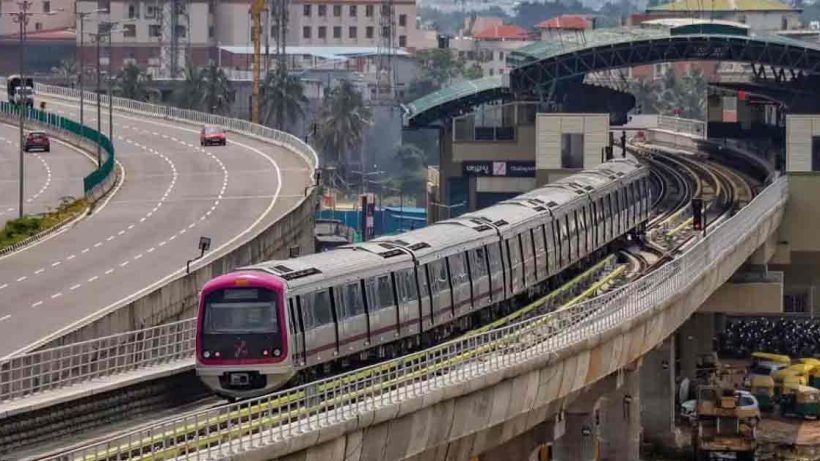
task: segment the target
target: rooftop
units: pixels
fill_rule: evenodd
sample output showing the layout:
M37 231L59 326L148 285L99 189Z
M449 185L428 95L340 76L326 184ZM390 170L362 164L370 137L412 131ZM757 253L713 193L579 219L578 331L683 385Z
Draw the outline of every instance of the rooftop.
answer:
M561 15L546 20L536 25L536 28L541 29L551 29L574 30L584 30L592 28L589 20L581 15Z
M526 40L530 39L530 35L528 31L516 25L493 25L474 34L474 38L478 40Z
M286 46L285 53L292 56L312 56L324 59L333 60L341 60L350 58L376 56L379 52L378 48L374 47L338 46ZM245 55L252 55L254 51L252 46L220 46L220 50L234 54ZM399 49L393 49L393 56L408 56L407 50Z
M706 12L719 11L723 12L728 11L791 11L796 9L784 3L773 0L680 0L675 2L648 8L646 12Z

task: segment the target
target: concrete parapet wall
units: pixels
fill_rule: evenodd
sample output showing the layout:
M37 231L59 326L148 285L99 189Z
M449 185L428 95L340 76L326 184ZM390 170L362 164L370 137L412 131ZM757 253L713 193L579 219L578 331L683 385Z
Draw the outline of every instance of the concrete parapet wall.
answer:
M38 349L44 349L144 328L191 317L196 315L198 291L210 279L240 266L267 259L288 258L289 247L298 245L302 254L314 252L314 238L313 233L316 196L315 191L287 212L284 216L269 217L262 231L226 254L186 274L183 269L156 284L141 291L119 305L103 309L98 317L85 319L64 329L64 333L39 345Z
M522 434L552 417L575 400L581 391L635 361L659 344L683 324L714 291L718 289L777 228L782 219L782 206L770 212L752 234L724 253L704 275L691 281L687 289L666 303L622 323L617 327L562 350L550 357L532 359L481 377L423 393L398 404L363 413L356 419L338 422L235 457L250 461L261 460L299 461L460 460L479 455Z
M692 135L659 129L651 129L646 131L648 140L654 143L666 144L688 149L698 149L698 142L703 140Z

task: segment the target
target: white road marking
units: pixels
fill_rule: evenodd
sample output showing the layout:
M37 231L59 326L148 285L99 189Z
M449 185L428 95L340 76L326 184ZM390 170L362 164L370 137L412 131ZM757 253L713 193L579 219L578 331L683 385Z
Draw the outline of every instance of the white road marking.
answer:
M11 318L11 316L12 315L8 314L1 317L0 318L0 322L5 321Z
M128 265L129 263L129 261L127 260L119 264L120 267L124 267Z
M59 292L58 293L51 295L51 299L55 299L62 296L62 294L63 293Z
M95 249L96 248L102 246L103 243L102 242L98 242L94 244Z
M37 275L45 271L45 268L41 268L35 271L34 272L35 275Z
M5 283L1 285L0 286L0 290L4 289L8 287L8 285L9 284Z
M34 303L30 306L33 307L37 307L43 304L43 302L42 301L38 301Z
M73 254L71 255L70 255L65 259L68 261L69 261L75 258L77 256Z
M96 276L91 277L86 281L90 283L93 282L99 278L99 277L95 275Z
M112 269L109 269L103 274L108 275L114 272L114 271L113 267Z
M86 253L91 250L88 248L86 248L84 249L80 252L84 254Z
M27 279L27 276L22 276L20 277L15 281L20 282L21 282Z
M50 265L53 267L59 266L62 263L59 261L57 261L53 263Z
M77 289L81 287L81 284L76 284L72 286L71 285L70 290L72 290L72 291Z

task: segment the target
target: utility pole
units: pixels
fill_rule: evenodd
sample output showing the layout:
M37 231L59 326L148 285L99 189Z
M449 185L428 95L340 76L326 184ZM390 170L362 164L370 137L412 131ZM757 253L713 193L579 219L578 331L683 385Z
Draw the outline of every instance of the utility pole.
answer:
M26 0L18 3L20 10L15 19L19 24L20 44L19 65L20 69L21 91L25 94L21 95L19 107L20 112L19 127L19 190L18 213L18 218L22 218L24 211L23 207L24 197L24 155L25 137L24 130L26 113L28 112L27 99L28 95L25 93L28 91L24 72L25 46L25 36L30 12L29 14L28 10L32 3Z
M80 127L84 126L84 58L83 54L84 48L84 21L86 17L93 14L105 13L109 12L105 9L97 9L86 12L77 11L77 3L75 3L75 16L79 18L79 32L80 36L79 59L79 71L78 82L80 90L79 106L80 122Z

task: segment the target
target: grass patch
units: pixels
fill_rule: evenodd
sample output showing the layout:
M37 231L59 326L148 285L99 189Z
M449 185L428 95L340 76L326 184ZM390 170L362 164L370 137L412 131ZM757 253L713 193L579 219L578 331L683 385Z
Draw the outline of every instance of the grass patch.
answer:
M87 202L84 198L76 199L69 197L64 197L56 209L47 212L39 215L26 215L21 218L14 219L6 222L5 226L0 231L0 249L6 248L58 225L76 216L87 208Z

